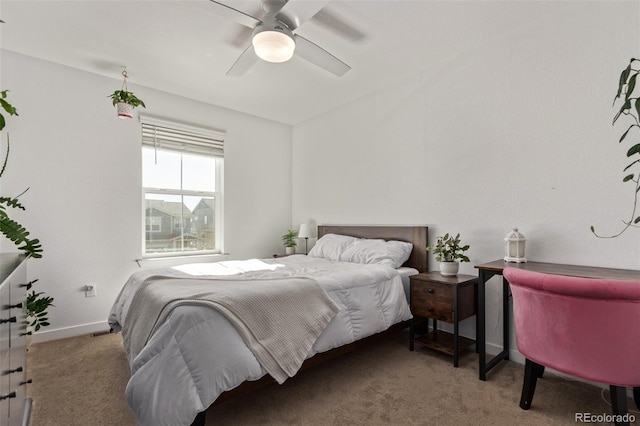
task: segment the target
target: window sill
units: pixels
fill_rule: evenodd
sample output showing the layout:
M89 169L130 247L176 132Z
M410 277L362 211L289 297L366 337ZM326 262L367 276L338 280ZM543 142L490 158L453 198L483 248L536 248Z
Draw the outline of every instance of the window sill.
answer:
M146 267L158 267L173 266L183 264L202 262L213 262L222 260L228 256L228 253L208 253L206 254L158 256L150 256L135 260L139 267L143 268Z

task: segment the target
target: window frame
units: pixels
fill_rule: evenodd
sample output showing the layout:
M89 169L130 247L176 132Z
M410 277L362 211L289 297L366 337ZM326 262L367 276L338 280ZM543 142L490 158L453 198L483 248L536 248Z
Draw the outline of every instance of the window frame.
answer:
M224 155L216 155L197 152L192 152L187 149L181 150L173 148L168 150L160 146L155 146L158 150L190 155L206 156L215 160L215 191L206 191L147 187L143 186L144 178L144 163L142 155L144 148L153 148L143 142L140 147L141 159L141 216L142 228L141 237L142 259L181 258L224 254L224 234L223 230L224 218L224 209L223 205L224 195ZM147 247L146 198L147 194L172 195L182 197L189 197L214 198L214 215L213 226L215 238L214 242L215 250L209 250L153 252L147 253ZM175 130L201 134L205 136L214 138L223 141L224 133L214 130L176 123L160 119L140 116L140 122L152 125L157 125ZM170 227L175 230L173 222Z

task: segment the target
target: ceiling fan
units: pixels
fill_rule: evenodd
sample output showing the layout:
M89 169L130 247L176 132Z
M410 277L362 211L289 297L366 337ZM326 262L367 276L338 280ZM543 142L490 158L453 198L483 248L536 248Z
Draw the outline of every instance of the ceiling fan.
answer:
M217 1L211 0L220 15L226 16L247 27L253 29L252 39L249 45L226 73L230 76L239 76L245 73L259 58L266 61L278 63L288 61L294 54L337 76L343 76L351 67L319 46L294 32L303 23L312 17L327 4L329 0L316 1L290 0L261 0L261 7L264 13L260 19Z

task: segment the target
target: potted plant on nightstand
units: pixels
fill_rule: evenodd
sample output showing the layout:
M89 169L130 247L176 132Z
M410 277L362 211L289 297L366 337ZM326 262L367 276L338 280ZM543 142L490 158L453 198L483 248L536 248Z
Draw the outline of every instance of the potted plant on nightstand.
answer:
M285 248L286 252L287 255L294 254L295 252L295 248L297 244L296 240L298 233L296 230L290 230L292 229L288 230L286 234L285 234L281 237Z
M468 262L471 260L464 253L471 247L468 245L462 245L459 232L455 237L447 233L443 236L437 237L436 244L432 246L428 246L427 250L431 252L435 255L436 261L440 262L440 271L442 276L456 276L459 269L459 262Z

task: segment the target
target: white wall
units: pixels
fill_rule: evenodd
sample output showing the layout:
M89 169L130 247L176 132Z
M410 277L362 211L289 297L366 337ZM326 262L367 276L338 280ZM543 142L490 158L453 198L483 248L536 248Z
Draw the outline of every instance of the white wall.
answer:
M118 75L111 79L2 50L2 80L20 114L10 123L11 152L8 170L2 180L2 194L16 195L26 188L31 188L21 199L27 209L25 213L15 212L12 217L23 224L44 246L43 258L29 262L29 279L40 278L39 286L55 299L55 307L50 310L51 326L33 340L38 341L108 328L106 322L110 306L129 275L139 268L133 259L141 258L142 244L141 150L139 120L119 120L107 96L122 85ZM291 226L291 130L289 126L134 85L136 70L129 70L129 88L145 101L147 109L142 112L201 126L226 130L225 153L224 250L233 258L267 257L282 250L279 236ZM88 283L97 283L97 298L85 298L83 286Z
M589 231L590 224L604 232L615 232L632 211L633 187L622 183L626 147L616 143L626 126L610 127L614 112L611 106L620 72L632 56L640 55L640 4L636 2L534 2L530 7L549 8L546 18L496 39L470 40L470 49L451 53L448 63L433 64L428 70L416 71L412 77L293 127L293 222L365 224L422 224L430 226L430 243L446 232L461 232L464 242L471 244L471 263L462 265L461 273L478 274L473 265L502 258L505 234L516 224L527 238L527 256L530 260L639 269L639 230L633 230L616 239L596 239ZM487 339L490 344L501 345L501 292L498 278L492 279L487 289ZM474 335L472 319L464 325L463 334ZM439 268L430 256L430 270Z

